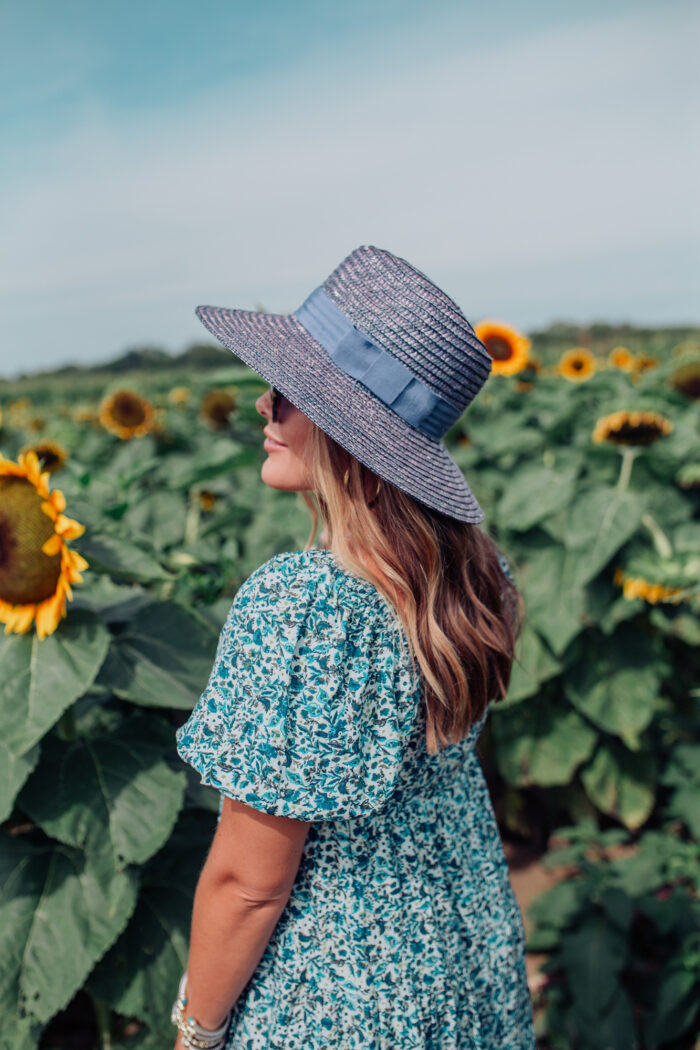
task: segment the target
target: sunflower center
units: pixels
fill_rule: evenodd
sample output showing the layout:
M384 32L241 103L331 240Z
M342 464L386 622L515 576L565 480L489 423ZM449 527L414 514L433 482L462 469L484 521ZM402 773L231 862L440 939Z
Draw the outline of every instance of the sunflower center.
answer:
M571 367L575 370L580 371L584 367L584 363L581 359L576 359L571 362Z
M55 450L51 446L45 445L35 446L34 450L40 463L41 469L51 471L59 462L61 458Z
M610 434L611 439L619 444L638 445L649 445L659 438L663 432L656 424L652 423L633 424L626 422Z
M113 398L110 408L110 413L113 419L121 425L130 427L137 426L143 423L145 419L145 412L143 403L132 395L127 393L117 393Z
M495 360L509 360L513 355L513 348L510 342L504 338L497 336L488 337L487 348L491 356Z
M0 481L0 599L13 604L34 604L49 598L55 593L61 570L61 554L46 556L40 548L54 533L53 521L40 509L43 499L28 479L14 476L1 476Z

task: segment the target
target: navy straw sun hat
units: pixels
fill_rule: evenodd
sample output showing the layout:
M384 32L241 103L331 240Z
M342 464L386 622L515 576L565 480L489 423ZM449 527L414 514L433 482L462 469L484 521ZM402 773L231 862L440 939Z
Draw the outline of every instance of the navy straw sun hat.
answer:
M351 252L293 314L277 314L199 305L195 313L210 332L246 364L277 389L307 417L374 473L424 504L458 520L478 524L486 517L458 466L441 440L483 386L491 371L492 358L457 305L425 275L403 259L373 246L362 246Z

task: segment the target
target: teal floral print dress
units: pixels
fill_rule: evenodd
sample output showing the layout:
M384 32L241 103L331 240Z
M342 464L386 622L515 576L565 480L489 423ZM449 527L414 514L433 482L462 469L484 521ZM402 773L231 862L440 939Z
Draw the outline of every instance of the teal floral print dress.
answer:
M275 555L250 575L238 591L222 630L210 679L187 722L176 732L179 755L211 786L224 795L264 812L312 821L291 895L255 972L235 1004L226 1045L231 1050L535 1050L535 1036L524 958L524 932L484 776L474 746L488 713L472 726L467 738L431 757L424 748L425 723L404 629L393 607L370 582L340 567L331 551L317 547Z

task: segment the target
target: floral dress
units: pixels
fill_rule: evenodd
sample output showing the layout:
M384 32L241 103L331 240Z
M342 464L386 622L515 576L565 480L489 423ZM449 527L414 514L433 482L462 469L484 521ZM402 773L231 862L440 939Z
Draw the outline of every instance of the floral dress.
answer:
M178 752L208 786L259 811L312 821L290 897L256 970L234 1006L226 1047L234 1050L535 1050L533 1019L524 959L524 933L486 783L474 747L487 715L474 724L466 738L433 756L427 754L419 682L411 664L406 635L393 607L372 584L338 565L331 551L318 547L275 555L251 574L239 589L223 627L210 679L187 722L177 732Z

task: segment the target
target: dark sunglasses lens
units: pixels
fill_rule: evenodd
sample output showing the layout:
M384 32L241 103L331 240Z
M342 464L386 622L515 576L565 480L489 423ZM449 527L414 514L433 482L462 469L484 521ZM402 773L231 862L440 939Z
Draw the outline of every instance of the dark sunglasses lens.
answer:
M281 398L281 393L272 386L271 385L272 409L272 418L273 422L277 421L278 412Z

